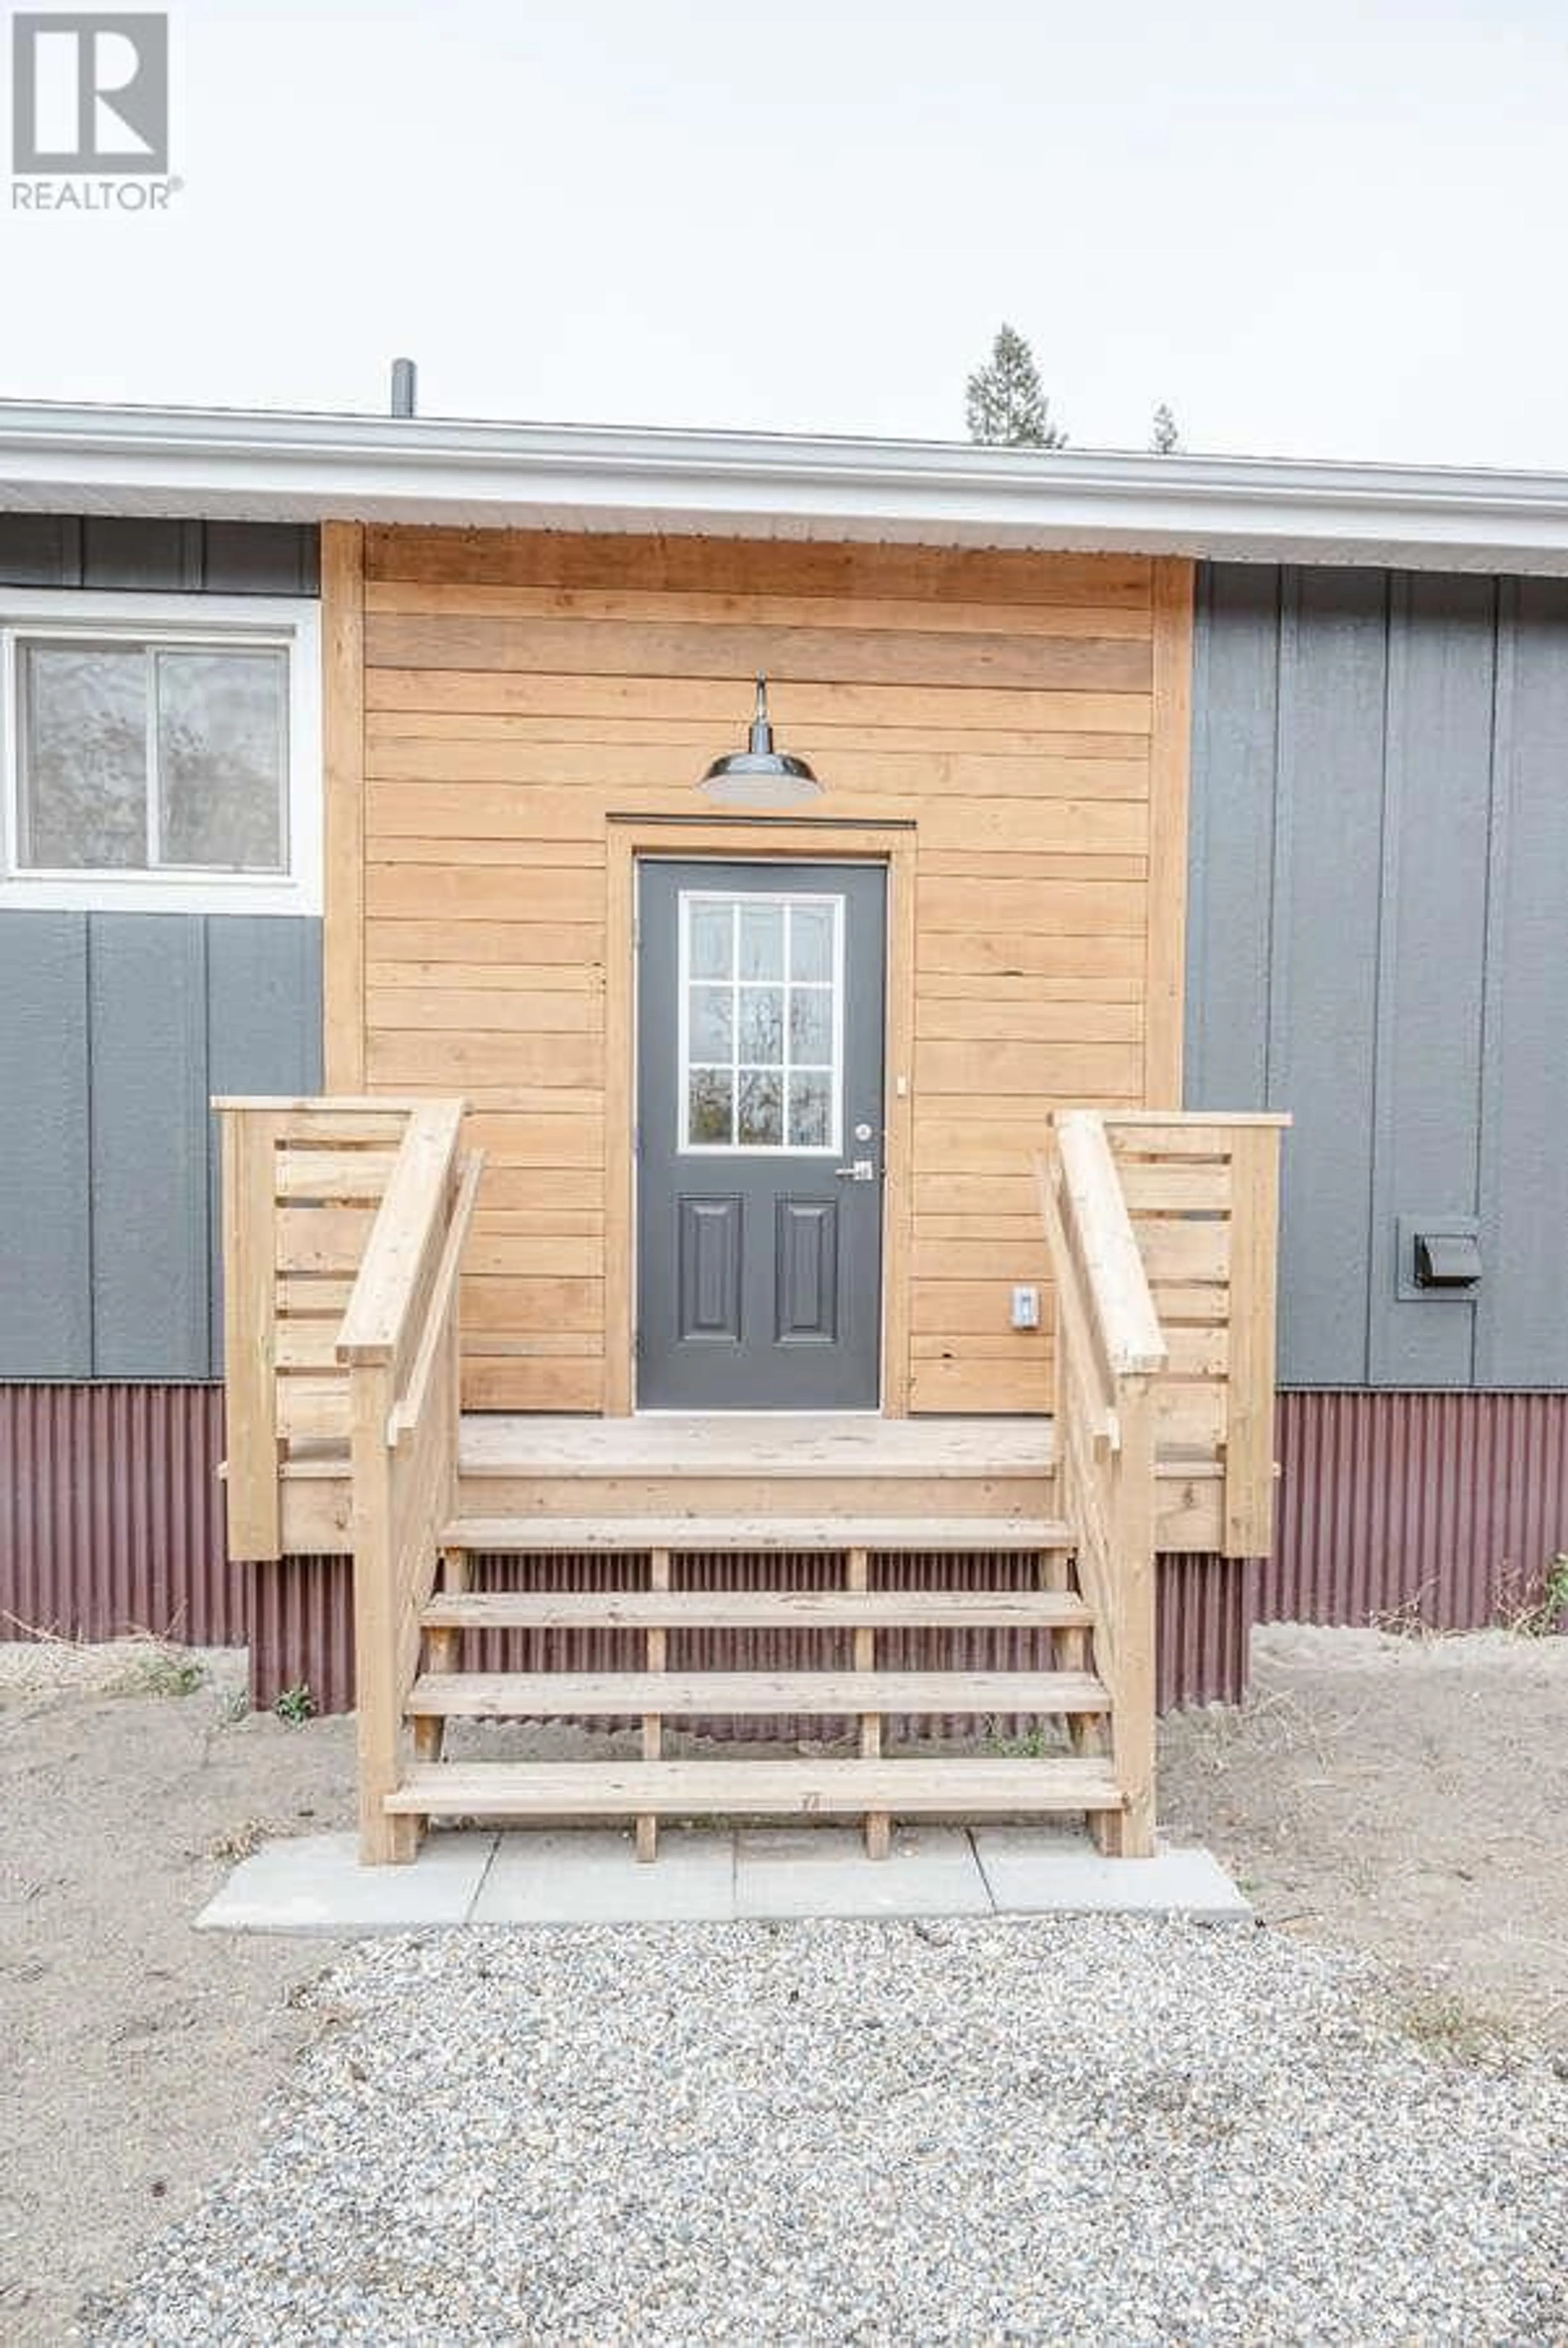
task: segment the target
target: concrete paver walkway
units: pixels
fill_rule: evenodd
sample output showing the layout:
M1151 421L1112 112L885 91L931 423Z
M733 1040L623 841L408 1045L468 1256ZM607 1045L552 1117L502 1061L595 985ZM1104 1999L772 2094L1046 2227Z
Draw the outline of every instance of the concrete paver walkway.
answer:
M352 1935L469 1925L552 1925L843 1917L884 1918L1087 1913L1181 1916L1203 1922L1251 1921L1252 1906L1206 1849L1163 1849L1152 1859L1103 1859L1085 1835L1036 1828L927 1828L897 1832L889 1859L871 1861L854 1828L710 1828L665 1830L655 1865L638 1864L630 1834L600 1828L432 1834L409 1867L362 1868L352 1834L280 1839L242 1862L197 1921L200 1929Z

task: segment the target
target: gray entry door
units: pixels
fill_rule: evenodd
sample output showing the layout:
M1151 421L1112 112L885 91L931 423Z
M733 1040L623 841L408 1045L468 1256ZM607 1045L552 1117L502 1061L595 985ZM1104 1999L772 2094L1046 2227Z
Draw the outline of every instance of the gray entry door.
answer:
M645 1408L810 1409L875 1408L880 1398L886 880L882 867L662 861L639 865L637 1402Z

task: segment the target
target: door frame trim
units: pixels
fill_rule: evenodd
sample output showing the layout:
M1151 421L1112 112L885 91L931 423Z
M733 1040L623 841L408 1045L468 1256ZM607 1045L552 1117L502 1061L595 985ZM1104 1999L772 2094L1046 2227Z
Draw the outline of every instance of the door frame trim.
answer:
M912 824L785 820L775 818L676 819L609 815L607 829L604 1140L604 1416L629 1417L635 1410L634 1337L636 1195L633 1138L636 1096L635 911L639 857L696 860L800 863L861 861L884 867L887 889L884 1006L884 1162L882 1300L882 1416L903 1418L908 1412L910 1372L910 1296L917 836Z

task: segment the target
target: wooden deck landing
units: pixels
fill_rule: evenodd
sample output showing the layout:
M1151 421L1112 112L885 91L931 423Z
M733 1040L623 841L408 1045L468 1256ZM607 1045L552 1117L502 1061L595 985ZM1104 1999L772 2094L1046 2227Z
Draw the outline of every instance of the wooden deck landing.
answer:
M710 1513L735 1519L771 1515L825 1519L849 1510L869 1518L908 1514L1026 1519L1057 1514L1055 1428L1047 1418L1016 1416L884 1419L872 1414L663 1414L611 1418L469 1413L459 1427L459 1505L462 1517L483 1519L524 1513L569 1519ZM298 1554L347 1547L350 1510L347 1453L341 1446L318 1442L295 1446L280 1472L284 1548ZM1222 1546L1223 1480L1219 1460L1163 1449L1157 1467L1159 1541L1169 1551L1207 1551Z

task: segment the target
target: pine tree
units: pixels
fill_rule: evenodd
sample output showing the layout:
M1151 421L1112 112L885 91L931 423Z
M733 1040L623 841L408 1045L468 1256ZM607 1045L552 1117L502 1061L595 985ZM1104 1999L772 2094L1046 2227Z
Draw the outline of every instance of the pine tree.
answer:
M966 387L966 421L971 440L983 444L1057 449L1067 446L1067 433L1053 422L1030 345L1008 324L1003 324L995 336L988 362L970 375Z
M1178 452L1180 446L1179 428L1172 409L1161 401L1154 409L1151 424L1150 451L1163 456Z

